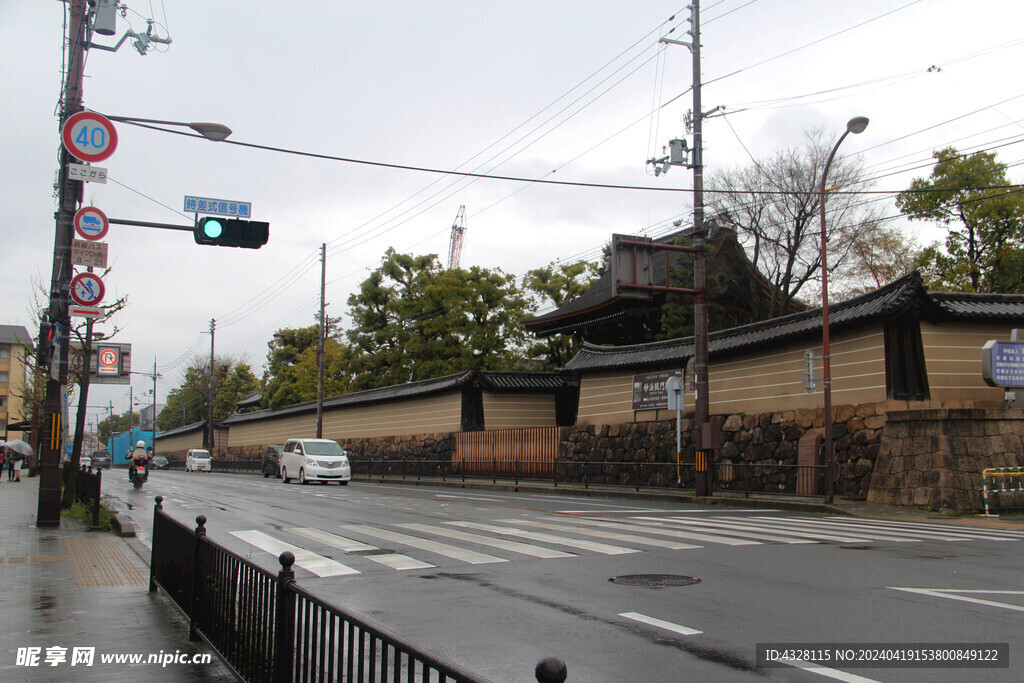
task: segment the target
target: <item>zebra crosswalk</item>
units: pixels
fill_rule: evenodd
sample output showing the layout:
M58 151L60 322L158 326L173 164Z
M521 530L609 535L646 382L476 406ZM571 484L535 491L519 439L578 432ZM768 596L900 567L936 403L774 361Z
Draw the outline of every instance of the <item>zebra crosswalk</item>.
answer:
M605 517L540 513L519 518L482 521L456 519L386 525L348 524L326 529L303 527L276 529L273 534L253 529L227 532L247 546L251 558L257 550L276 556L288 549L296 556L295 567L321 577L347 576L379 570L425 570L455 564L480 565L497 564L526 559L543 560L576 558L585 555L619 556L656 550L692 552L712 545L738 547L772 544L802 545L828 543L886 544L934 542L1016 542L1024 540L1024 532L897 521L776 514L701 514L671 513L658 516L638 514L615 520Z

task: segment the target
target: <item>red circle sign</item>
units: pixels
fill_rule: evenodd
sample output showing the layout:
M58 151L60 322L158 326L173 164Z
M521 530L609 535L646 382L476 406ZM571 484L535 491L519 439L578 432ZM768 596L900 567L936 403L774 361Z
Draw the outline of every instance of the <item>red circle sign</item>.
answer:
M77 233L86 240L100 240L105 236L109 228L109 223L105 213L95 207L83 207L78 210L74 216L74 226Z
M64 147L73 155L80 160L88 162L95 162L104 160L110 157L116 149L118 138L116 130L107 118L94 112L79 112L69 117L62 126L61 136Z
M93 273L85 272L75 276L71 283L71 290L70 294L73 300L83 306L93 306L103 299L105 292L105 288L101 279Z
M119 354L117 349L109 347L105 347L99 350L98 359L101 369L117 368L119 365Z

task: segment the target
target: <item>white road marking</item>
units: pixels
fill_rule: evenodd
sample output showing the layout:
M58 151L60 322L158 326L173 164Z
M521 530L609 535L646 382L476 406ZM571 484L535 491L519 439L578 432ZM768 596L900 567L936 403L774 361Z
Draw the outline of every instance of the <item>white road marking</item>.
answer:
M772 524L798 525L804 527L827 527L833 529L841 529L860 534L881 534L906 541L930 539L957 542L976 540L977 537L960 532L946 531L939 529L923 529L916 527L905 526L879 525L870 520L845 521L837 520L787 518L783 520L771 520ZM1018 540L1009 538L1000 538L992 540Z
M312 528L293 528L288 531L336 548L349 552L361 552L379 550L379 548L321 530ZM396 553L392 554L372 555L364 556L371 560L397 570L404 570L434 568L435 565L425 563L402 554Z
M494 539L479 535L456 530L413 523L395 525L395 526L415 531L447 537L518 553L545 559L568 557L577 557L577 555L547 548L503 539Z
M635 612L620 613L619 616L653 626L683 635L695 635L702 634L702 631L669 622Z
M619 533L611 531L604 531L563 524L541 522L526 520L498 520L502 523L513 523L559 531L566 531L579 534L612 540L670 549L692 549L701 547L696 545L681 543L631 534Z
M632 524L624 522L610 522L581 517L577 519L579 523L606 528L664 536L735 546L750 545L760 545L760 541L750 540L725 536L695 533L671 529L652 524Z
M453 499L460 500L472 500L492 502L503 502L501 499L475 496L458 495L440 494L435 494L435 498Z
M927 534L954 535L960 535L967 536L973 539L983 538L993 540L1002 540L1015 541L1024 539L1024 533L1005 529L994 529L974 528L958 525L950 525L946 526L937 524L905 522L886 520L860 520L856 523L868 524L882 528L910 529Z
M887 587L891 589L918 594L944 598L1017 611L1024 612L1024 606L969 597L963 594L1015 595L1024 595L1024 591L1017 591L1013 590L1003 591L973 590L947 589L933 589L902 587Z
M227 532L243 541L274 555L279 555L286 550L293 553L295 557L295 565L305 570L322 577L358 574L358 571L331 559L293 545L286 543L257 530L229 531Z
M347 530L369 536L407 545L471 564L481 564L505 562L509 560L417 537L364 525L346 525Z
M871 679L843 671L822 666L818 664L799 660L788 660L784 663L802 670L846 683L880 683L875 679Z
M741 531L756 532L766 534L772 534L782 538L790 538L794 537L808 539L812 542L820 542L824 540L852 543L856 542L863 543L871 541L867 538L824 533L821 531L804 529L798 526L774 521L769 525L760 525L742 522L738 523L730 521L731 518L715 518L715 521L694 522L687 519L687 523L702 524L712 524L723 525L727 530L736 529Z
M512 527L505 527L473 522L456 521L444 523L446 524L482 530L504 535L509 535L537 541L567 546L607 555L618 555L642 552L633 548L628 548L595 542L575 539L549 534L527 531Z
M762 542L772 542L790 544L813 544L819 542L816 540L804 538L784 534L778 535L762 528L724 522L717 522L704 520L682 519L671 519L666 521L685 528L697 527L696 531L718 532L733 536L744 538L752 538ZM670 526L666 522L664 526Z

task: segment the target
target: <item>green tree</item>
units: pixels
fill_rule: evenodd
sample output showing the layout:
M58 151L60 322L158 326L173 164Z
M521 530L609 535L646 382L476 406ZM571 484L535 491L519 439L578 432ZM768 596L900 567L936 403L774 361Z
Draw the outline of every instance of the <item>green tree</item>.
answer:
M936 163L929 177L915 179L908 190L899 194L896 199L897 207L912 220L934 221L948 230L943 249L932 247L925 251L921 264L932 277L932 286L951 290L994 293L1024 293L1024 198L1016 188L1010 188L1006 165L998 162L994 153L981 152L965 155L951 147L934 152Z
M601 266L598 262L579 261L574 263L560 264L551 261L546 267L528 271L522 281L522 287L530 298L530 312L535 315L543 308L551 307L558 308L564 306L584 293L596 282L601 272ZM578 351L581 341L578 335L555 334L536 341L529 345L528 353L530 357L543 359L545 367L552 369L561 367L573 357Z
M196 356L185 371L181 384L169 392L165 406L157 417L157 426L161 431L206 421L209 410L209 360ZM259 389L259 382L247 364L237 363L231 358L218 358L215 363L214 420L224 419L234 412L238 401Z
M353 389L357 390L427 379L476 367L494 370L505 370L521 367L527 336L518 321L525 315L527 302L511 275L476 267L444 270L435 255L416 256L398 253L389 247L380 265L348 300L353 324L347 335L352 346Z

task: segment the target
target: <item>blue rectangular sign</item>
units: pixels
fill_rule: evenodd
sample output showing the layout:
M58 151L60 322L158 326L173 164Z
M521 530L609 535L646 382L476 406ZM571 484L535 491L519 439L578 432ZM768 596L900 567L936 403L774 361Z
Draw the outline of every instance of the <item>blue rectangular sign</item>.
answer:
M184 196L184 211L192 213L227 216L245 219L251 218L251 203L195 196Z
M990 386L1018 388L1024 388L1024 342L1007 342L991 340L983 346L982 355L982 372L984 381Z

